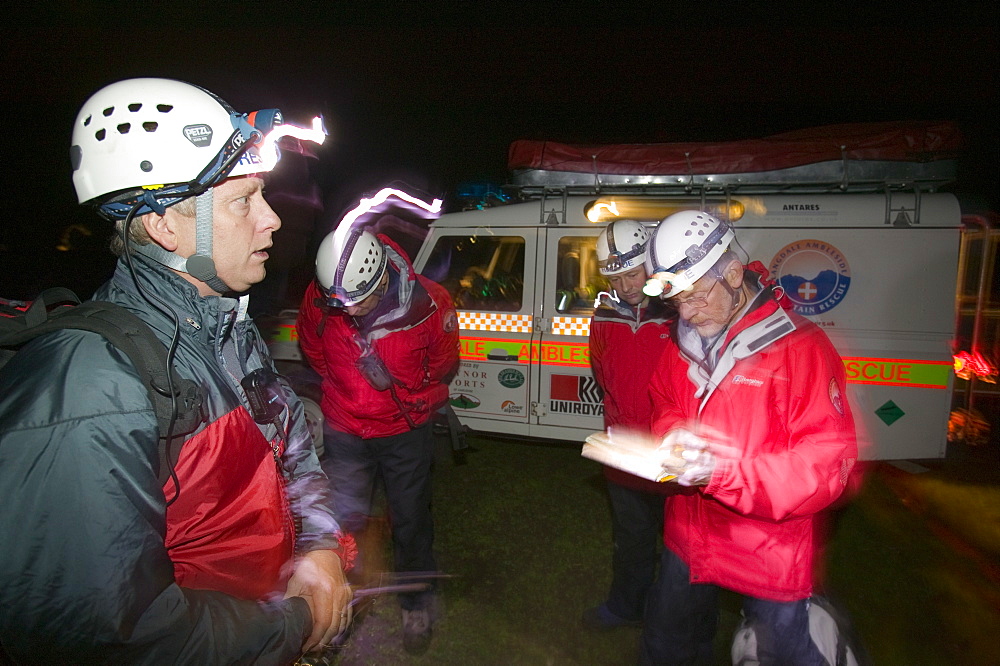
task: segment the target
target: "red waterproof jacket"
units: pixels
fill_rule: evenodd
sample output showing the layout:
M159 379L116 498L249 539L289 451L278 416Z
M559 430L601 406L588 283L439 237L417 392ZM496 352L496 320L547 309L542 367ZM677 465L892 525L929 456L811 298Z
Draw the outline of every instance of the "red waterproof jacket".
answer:
M594 377L603 390L604 422L605 428L617 426L648 432L652 413L652 403L649 390L651 378L661 354L669 342L668 309L660 299L651 300L646 307L633 307L623 302L616 303L606 298L595 310L589 330L590 361ZM609 466L603 466L604 475L610 481L635 490L660 493L677 486L649 481Z
M362 354L358 334L373 348L395 380L396 396L412 422L420 426L448 399L448 380L458 364L459 335L456 314L449 294L443 287L416 273L403 251L384 235L378 237L386 245L391 281L398 289L398 303L388 312L380 314L359 333L352 318L341 310L320 308L315 301L325 299L314 281L307 289L299 312L297 327L301 347L310 364L322 377L324 415L335 429L366 439L395 435L408 431L411 427L390 390L378 391L370 385L355 365Z
M697 333L678 324L675 342L664 354L651 384L655 409L653 432L660 437L676 427L685 427L717 443L717 465L708 484L695 493L674 495L666 500L664 543L690 566L691 582L716 584L750 596L777 601L793 601L812 595L814 566L820 544L816 543L818 515L843 493L858 454L854 422L847 403L844 365L824 332L811 321L780 308L767 288L757 294L740 320L734 324L717 347L718 361L711 375L696 361L701 355ZM756 275L747 271L747 278L755 282Z

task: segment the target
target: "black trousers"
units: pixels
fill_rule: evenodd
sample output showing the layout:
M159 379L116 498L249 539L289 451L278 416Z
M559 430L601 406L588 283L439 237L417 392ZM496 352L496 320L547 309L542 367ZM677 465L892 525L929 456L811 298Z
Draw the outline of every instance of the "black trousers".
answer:
M709 584L691 584L689 567L672 551L665 547L662 556L659 578L649 594L640 646L640 666L705 666L713 664L713 642L719 618L719 588ZM822 655L810 635L808 608L809 600L779 602L743 596L743 613L748 623L755 630L757 663L761 666L827 666L828 662Z
M611 481L606 481L611 503L613 548L612 564L613 576L607 599L607 609L622 619L636 621L642 620L647 594L655 578L662 541L664 497L625 487Z
M363 529L371 513L376 479L380 474L384 482L393 542L395 572L432 572L436 570L433 548L434 531L431 510L434 439L428 422L412 431L387 437L365 439L324 427L325 458L323 466L330 480L333 507L343 530L354 534ZM433 591L399 594L400 604L405 611L427 608L433 597Z

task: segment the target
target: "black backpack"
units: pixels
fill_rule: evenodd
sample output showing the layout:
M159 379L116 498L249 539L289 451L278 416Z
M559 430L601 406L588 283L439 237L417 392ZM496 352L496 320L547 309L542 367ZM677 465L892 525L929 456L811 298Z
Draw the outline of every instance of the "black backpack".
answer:
M161 484L166 482L179 454L179 447L168 447L167 436L172 440L194 431L202 421L201 411L202 393L193 381L181 378L170 367L174 396L171 400L167 379L167 350L146 323L124 308L110 302L98 301L83 302L69 289L53 288L44 291L34 300L29 302L0 299L0 369L8 362L22 345L39 336L56 330L71 329L91 331L101 335L129 357L140 376L156 413L159 431L159 477ZM168 450L170 454L170 465L166 464Z

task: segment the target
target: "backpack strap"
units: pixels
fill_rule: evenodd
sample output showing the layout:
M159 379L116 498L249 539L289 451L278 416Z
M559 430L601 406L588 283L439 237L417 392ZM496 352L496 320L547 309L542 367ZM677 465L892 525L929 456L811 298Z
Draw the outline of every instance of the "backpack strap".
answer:
M201 414L202 395L197 384L191 380L181 378L171 366L170 371L173 387L173 400L168 387L167 374L167 349L145 322L124 308L113 303L101 301L88 301L78 305L58 307L50 311L48 307L57 303L79 303L79 299L69 289L57 288L44 291L24 313L23 326L17 325L17 331L7 326L1 340L4 346L19 346L38 336L58 330L69 329L90 331L101 335L129 357L147 391L156 415L159 433L159 479L164 484L169 476L168 456L175 463L180 451L170 451L173 440L194 431L203 420Z

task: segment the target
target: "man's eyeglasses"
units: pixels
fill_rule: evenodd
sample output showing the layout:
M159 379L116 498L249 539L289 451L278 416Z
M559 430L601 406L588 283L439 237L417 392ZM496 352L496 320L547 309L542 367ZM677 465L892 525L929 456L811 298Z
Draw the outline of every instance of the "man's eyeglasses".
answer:
M708 299L712 291L719 282L715 280L709 290L700 295L680 296L673 296L667 300L679 309L683 304L693 308L697 309L705 307L708 303Z

